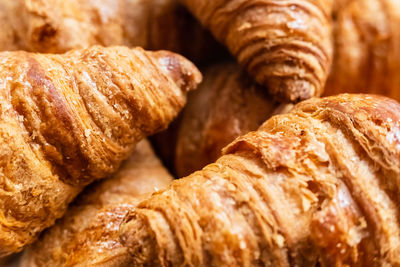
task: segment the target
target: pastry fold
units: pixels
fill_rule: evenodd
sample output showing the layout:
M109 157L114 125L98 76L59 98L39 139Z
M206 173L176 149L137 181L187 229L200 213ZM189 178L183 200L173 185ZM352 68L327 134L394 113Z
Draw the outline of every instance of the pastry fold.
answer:
M25 251L22 258L21 267L48 266L129 266L131 258L127 250L119 241L119 226L128 212L133 210L136 204L148 196L154 191L163 189L173 179L155 155L148 141L141 141L137 146L134 152L115 175L104 181L100 181L89 186L80 195L70 206L64 217L42 235L40 239Z
M388 98L371 95L351 95L346 94L333 97L311 99L298 104L289 114L275 116L264 123L258 130L238 138L224 149L224 155L215 162L185 178L175 181L166 189L139 203L136 209L129 214L121 228L121 240L131 253L133 266L360 266L398 266L400 262L400 197L400 140L399 136L400 114L400 104Z
M166 128L185 104L187 90L194 89L201 79L201 75L191 62L176 54L164 51L154 52L147 52L140 48L130 49L123 47L115 47L105 48L97 46L82 50L75 50L62 55L38 54L23 52L0 52L0 234L0 257L21 250L23 246L34 241L40 232L54 223L55 219L63 215L69 202L82 190L85 185L114 173L118 168L121 162L131 154L136 143L146 136Z

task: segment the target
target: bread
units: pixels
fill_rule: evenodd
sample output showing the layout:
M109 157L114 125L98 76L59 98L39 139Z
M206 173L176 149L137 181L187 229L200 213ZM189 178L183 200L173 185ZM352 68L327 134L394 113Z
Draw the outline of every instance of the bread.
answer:
M333 95L341 93L368 93L381 94L395 99L400 101L400 94L398 89L400 85L400 75L398 70L400 69L400 33L399 29L400 21L400 2L396 0L342 0L337 2L335 14L335 50L332 71L327 83L326 95Z
M332 35L332 23L331 14L334 0L287 0L283 1L272 0L181 0L204 26L212 32L215 38L225 45L243 68L262 86L281 101L294 102L321 95L330 70L333 50Z
M2 27L0 34L0 50L22 50L35 52L58 53L66 52L72 49L81 49L96 45L110 46L117 45L123 45L131 47L140 46L146 49L155 50L165 49L183 54L193 60L202 61L209 59L221 51L213 39L180 4L178 0L97 0L93 1L77 0L0 0L0 20ZM208 52L215 50L216 54ZM210 57L205 57L206 52Z
M178 177L186 176L217 160L221 155L222 149L237 137L257 129L263 122L274 114L284 112L292 105L279 104L259 86L254 82L233 62L225 62L207 68L204 74L204 80L198 89L189 94L187 105L182 113L182 119L179 124L179 128L176 145L175 166Z
M106 48L96 46L82 50L75 50L62 55L38 54L23 52L0 52L0 83L2 87L0 91L0 173L2 189L0 193L0 257L19 251L26 245L33 242L42 230L52 225L56 219L63 215L69 202L88 184L95 180L103 178L115 172L122 161L130 155L138 141L149 135L166 128L185 103L187 91L194 89L201 79L201 75L191 62L179 55L164 51L154 52L147 52L139 48L114 47Z
M400 139L398 135L400 120L400 103L387 98L371 95L344 95L319 99L315 98L296 105L290 113L273 117L267 121L256 131L238 138L224 149L224 155L214 163L187 177L173 182L168 188L139 203L136 209L129 214L121 228L121 240L132 255L132 266L179 266L183 265L202 266L400 266L400 226L399 222L400 164Z
M119 226L128 212L133 210L136 204L154 191L160 190L170 182L172 178L154 154L150 145L147 141L141 141L137 146L134 152L115 175L107 180L98 182L85 189L69 208L65 216L61 219L50 229L43 234L39 241L26 250L20 267L49 266L129 266L131 259L127 250L119 241Z

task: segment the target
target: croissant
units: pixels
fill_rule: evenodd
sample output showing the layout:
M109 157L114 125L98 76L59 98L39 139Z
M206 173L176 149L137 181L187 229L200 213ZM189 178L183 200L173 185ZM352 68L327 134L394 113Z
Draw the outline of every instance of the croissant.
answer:
M0 50L20 50L56 53L62 53L74 49L84 48L94 45L110 46L115 45L138 46L153 50L165 49L180 53L193 59L199 60L208 54L213 55L210 51L217 50L216 42L211 37L180 4L178 0L99 0L93 1L73 0L0 0L0 22L2 22L2 31L0 31Z
M367 266L400 266L400 227L399 223L400 169L400 139L399 135L400 115L400 104L382 96L345 94L332 97L311 99L296 105L289 114L273 116L257 130L238 138L224 149L224 155L213 163L185 178L175 181L166 189L139 203L136 209L129 214L121 228L121 241L132 254L132 266Z
M398 30L400 23L400 2L396 0L341 0L337 5L335 15L335 53L332 70L327 83L326 95L332 95L345 92L358 92L382 94L400 100L400 94L398 89L400 85L400 75L398 70L400 69L400 31Z
M173 179L155 156L148 141L142 141L137 146L135 151L112 178L94 184L85 189L78 198L69 208L66 214L35 243L24 252L22 259L21 266L105 266L126 266L132 261L129 254L119 241L119 226L127 212L133 210L135 205L142 199L155 190L162 189Z
M275 113L280 113L289 108L290 104L279 104L271 99L269 95L256 84L245 74L240 69L235 63L225 62L209 67L204 73L204 80L197 90L190 94L179 125L176 144L175 167L178 176L182 177L202 168L206 165L215 161L221 156L221 150L237 137L250 131L255 130L267 119Z
M167 51L147 52L140 48L130 49L123 47L105 48L97 46L83 50L75 50L62 55L42 54L35 54L24 52L0 52L0 185L0 257L21 250L25 245L33 242L42 230L52 225L56 219L63 215L69 202L88 184L97 179L103 178L116 171L122 161L130 155L136 143L146 136L166 128L184 105L186 92L194 88L201 81L201 75L191 62L180 56Z
M297 101L321 95L329 72L332 59L332 24L331 16L333 0L292 0L286 1L268 0L181 0L202 24L212 32L216 39L226 46L237 59L241 66L249 72L257 82L264 86L274 95L284 101Z

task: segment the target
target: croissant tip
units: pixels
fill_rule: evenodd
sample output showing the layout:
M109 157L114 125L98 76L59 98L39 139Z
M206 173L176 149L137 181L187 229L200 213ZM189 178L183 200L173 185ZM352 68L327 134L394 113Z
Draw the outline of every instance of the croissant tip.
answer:
M133 257L133 260L140 265L141 265L150 261L156 259L155 253L156 249L155 250L156 242L154 236L145 221L142 217L135 213L130 213L127 217L124 224L121 225L120 232L120 240L123 245L128 248L129 252Z
M166 51L157 51L159 52L154 52L162 69L166 75L170 76L181 89L184 93L195 89L202 80L202 76L200 72L194 64L190 61L184 57L174 53Z
M281 102L285 102L295 103L317 96L317 91L314 85L308 81L303 79L287 78L278 78L274 77L268 79L265 83L265 85L269 90L271 94L276 96L277 100Z

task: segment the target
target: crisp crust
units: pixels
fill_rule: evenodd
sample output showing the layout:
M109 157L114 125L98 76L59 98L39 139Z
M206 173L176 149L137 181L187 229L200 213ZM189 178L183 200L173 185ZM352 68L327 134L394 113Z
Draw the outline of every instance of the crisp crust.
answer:
M284 111L283 107L288 107L292 105L280 105L269 95L249 78L235 63L230 62L226 62L208 68L204 73L204 80L197 90L190 94L179 125L176 147L175 168L178 176L182 177L200 169L218 159L221 155L221 150L237 137L257 129L264 121L277 112Z
M203 61L204 58L210 58L215 55L212 51L220 51L215 41L180 4L178 0L102 0L92 1L70 0L0 0L0 20L2 27L0 34L0 51L22 50L35 52L58 53L66 52L72 49L81 49L96 45L110 46L114 45L137 46L152 50L166 49L183 54L193 60ZM205 57L206 52L211 56Z
M327 83L326 95L332 95L340 93L367 93L380 94L400 100L400 94L398 89L400 82L400 75L398 70L400 69L400 32L398 28L400 24L400 2L395 0L340 0L336 6L335 17L335 48L334 59L331 73Z
M183 0L183 2L205 27L209 29L218 40L225 45L238 61L258 83L265 87L273 95L284 101L294 102L322 94L330 68L333 53L331 15L333 0L294 0L288 1L266 0L234 0L230 1L220 0Z
M116 171L122 161L129 156L137 142L146 136L166 128L185 104L186 92L194 88L201 81L201 75L192 63L179 55L164 51L154 52L147 52L140 48L130 49L123 47L105 48L97 46L84 50L75 50L62 55L38 54L23 52L0 52L1 69L0 74L0 173L2 188L0 192L0 256L21 250L23 246L34 241L40 232L54 223L55 219L61 217L70 202L84 186L97 179L103 178Z
M202 170L172 183L169 188L138 204L138 208L127 217L127 222L121 226L121 239L131 253L134 266L179 266L184 263L199 266L314 266L318 264L325 266L396 266L400 264L400 234L399 215L400 172L399 168L400 152L399 128L400 124L400 104L387 98L373 95L344 95L312 99L299 104L288 114L275 116L267 121L256 131L238 138L223 150L225 155ZM145 238L140 243L137 237Z
M88 187L70 206L66 214L50 229L41 236L40 240L24 252L21 265L26 267L43 266L129 266L131 259L127 249L122 246L119 241L119 226L128 212L133 210L136 204L154 191L162 189L173 179L154 154L148 141L142 141L137 146L131 157L126 161L115 175L104 181L98 182Z

